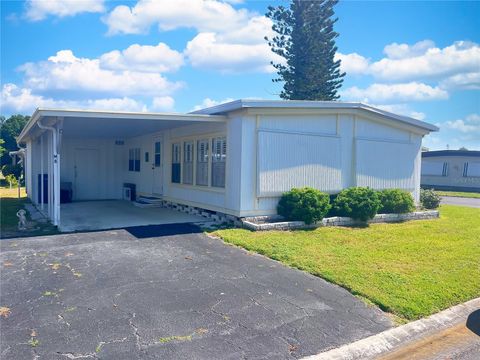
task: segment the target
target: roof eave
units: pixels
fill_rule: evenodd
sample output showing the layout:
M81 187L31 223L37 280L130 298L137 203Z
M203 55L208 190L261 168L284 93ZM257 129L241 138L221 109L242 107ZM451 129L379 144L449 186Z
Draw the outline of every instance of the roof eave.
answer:
M432 124L406 116L399 115L382 110L360 102L331 102L292 100L287 101L279 100L245 100L242 99L195 111L190 113L197 114L224 114L242 109L253 108L292 108L329 109L360 109L397 121L431 132L439 131L438 127Z

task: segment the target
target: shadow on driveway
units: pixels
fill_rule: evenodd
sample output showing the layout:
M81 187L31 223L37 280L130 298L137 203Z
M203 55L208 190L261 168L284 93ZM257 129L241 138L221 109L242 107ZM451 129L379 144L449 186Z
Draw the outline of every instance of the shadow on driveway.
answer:
M189 234L197 233L201 233L202 231L200 227L194 224L190 223L183 223L179 224L154 225L142 226L138 226L125 228L125 230L138 239L142 239L147 238Z

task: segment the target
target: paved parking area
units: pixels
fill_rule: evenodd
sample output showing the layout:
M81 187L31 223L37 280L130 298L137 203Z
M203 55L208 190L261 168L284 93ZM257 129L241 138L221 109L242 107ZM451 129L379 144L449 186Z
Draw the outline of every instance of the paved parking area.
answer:
M480 199L476 198L467 198L459 197L443 196L441 202L441 204L455 205L462 206L472 207L476 208L480 208Z
M194 226L185 224L123 230L94 232L0 241L1 291L0 295L1 359L79 359L84 358L119 359L291 359L308 355L380 332L391 326L390 320L378 309L369 307L341 288L258 255L254 255L197 232Z

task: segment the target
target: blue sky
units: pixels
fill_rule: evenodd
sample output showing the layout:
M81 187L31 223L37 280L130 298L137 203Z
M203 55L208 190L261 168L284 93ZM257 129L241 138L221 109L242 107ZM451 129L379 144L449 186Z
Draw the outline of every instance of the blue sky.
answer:
M254 98L277 99L281 86L270 81L275 75L268 63L275 58L262 38L271 32L269 20L263 16L268 5L289 4L284 1L148 0L129 1L77 0L1 1L1 47L2 115L16 113L31 114L36 107L89 108L134 111L168 111L183 112L235 98ZM480 2L421 2L341 1L336 8L338 39L338 56L347 75L341 91L341 100L365 102L393 112L410 116L439 125L442 131L426 137L424 144L433 149L466 147L480 150Z

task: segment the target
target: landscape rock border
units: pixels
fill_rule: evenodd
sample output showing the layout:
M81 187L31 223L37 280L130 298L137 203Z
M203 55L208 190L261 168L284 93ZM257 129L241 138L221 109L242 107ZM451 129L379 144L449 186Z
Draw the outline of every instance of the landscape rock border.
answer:
M321 221L314 224L308 225L301 221L284 221L277 215L272 216L245 217L241 219L242 225L245 228L255 231L280 230L305 229L310 229L325 226L354 226L363 224L361 221L355 220L349 217L333 217L325 218ZM372 219L368 221L369 224L374 223L391 223L408 221L413 220L422 220L439 218L439 210L428 210L402 214L378 214Z

